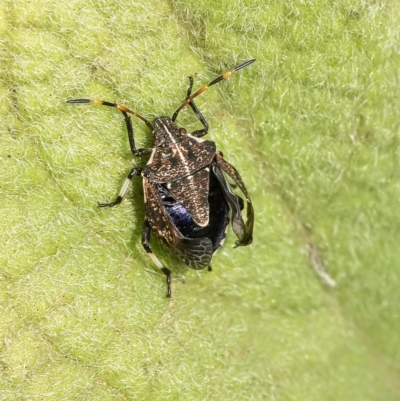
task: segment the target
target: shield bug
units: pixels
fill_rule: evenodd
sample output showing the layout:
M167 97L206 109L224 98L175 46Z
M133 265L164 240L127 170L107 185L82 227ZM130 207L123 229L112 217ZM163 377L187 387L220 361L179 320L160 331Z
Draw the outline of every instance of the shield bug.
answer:
M208 131L209 126L193 100L207 89L256 61L252 59L224 73L192 94L193 78L189 76L189 85L185 99L171 117L158 117L151 123L136 112L118 104L94 99L73 99L66 103L92 103L112 107L121 111L125 119L130 147L134 156L151 155L144 168L132 168L115 201L108 203L99 203L98 207L113 207L121 202L133 177L142 175L145 207L145 217L141 241L144 248L159 269L166 275L167 297L171 297L171 271L162 264L152 251L149 244L151 230L158 237L192 269L202 269L206 267L211 271L211 260L214 253L223 245L229 221L237 238L235 246L245 246L251 244L254 220L254 213L251 200L245 185L236 169L225 160L213 141L201 139ZM130 115L137 117L145 123L152 132L154 145L150 148L136 148L132 123ZM204 128L189 133L183 128L176 125L175 121L180 111L188 104ZM242 219L243 200L233 192L226 177L230 177L234 184L244 194L246 201L246 222Z

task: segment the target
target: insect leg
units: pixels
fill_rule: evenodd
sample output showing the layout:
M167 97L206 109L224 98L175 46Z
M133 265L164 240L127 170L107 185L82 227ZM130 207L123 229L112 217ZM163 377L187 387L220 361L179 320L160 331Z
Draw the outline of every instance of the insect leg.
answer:
M231 70L226 72L215 79L208 84L202 87L192 95L188 96L175 112L172 117L172 121L175 121L181 109L192 102L192 100L205 91L211 86L216 84L222 80L224 80L228 78L233 74L251 64L255 61L255 59L251 59L237 66Z
M132 153L136 156L140 156L151 153L152 149L150 148L142 148L136 149L134 139L133 129L131 119L128 113L133 115L145 122L148 127L153 131L153 127L151 123L143 117L134 111L129 109L124 106L118 104L96 99L74 99L66 102L70 104L85 103L92 103L106 106L113 107L121 111L124 116L127 129L130 146Z
M167 293L166 297L170 298L171 296L171 273L169 269L163 266L159 260L152 251L149 245L150 235L150 227L147 220L145 219L143 227L142 236L142 244L145 250L156 265L166 276L167 292Z
M202 137L208 133L209 126L204 117L192 100L188 104L192 109L195 114L204 127L203 129L197 130L191 133L191 135L198 137ZM190 80L189 86L187 91L187 95L186 99L190 97L193 85L193 77L189 76L189 82Z
M141 168L133 168L127 177L115 201L114 201L110 203L98 203L98 207L112 207L118 204L120 204L128 188L133 177L136 176L140 175L142 170Z
M253 234L254 218L254 211L251 200L248 193L247 189L240 175L237 170L217 153L216 152L215 160L216 164L230 177L239 188L245 196L247 204L247 218L243 235L243 238L236 242L236 246L247 245L251 244L253 239L252 232Z
M131 118L128 114L127 112L121 110L121 111L124 116L127 129L130 148L134 156L140 156L151 153L152 152L152 148L141 148L137 149L135 146L134 136Z

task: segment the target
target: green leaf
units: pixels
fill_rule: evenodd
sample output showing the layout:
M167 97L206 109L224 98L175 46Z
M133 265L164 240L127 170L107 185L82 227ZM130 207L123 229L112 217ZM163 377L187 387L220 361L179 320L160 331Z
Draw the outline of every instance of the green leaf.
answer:
M5 401L34 400L214 400L395 401L400 399L400 254L399 49L400 4L395 0L369 2L353 0L303 2L299 0L283 2L259 0L146 2L142 1L38 1L4 0L0 6L0 194L0 399ZM234 249L233 233L213 259L213 272L189 270L153 237L151 246L159 258L173 271L173 299L165 299L165 277L159 273L140 245L144 208L140 178L134 181L124 203L110 210L98 209L97 201L113 201L132 166L144 166L146 157L132 160L122 115L115 109L85 105L66 105L66 99L97 98L121 103L149 119L173 113L185 97L189 74L195 77L194 90L251 57L258 61L200 95L195 101L210 125L208 138L215 141L227 160L239 170L253 199L256 221L253 245ZM137 147L151 146L151 135L144 123L133 118ZM201 127L189 107L182 110L177 122L191 131ZM313 270L323 268L336 283L335 288L326 287Z

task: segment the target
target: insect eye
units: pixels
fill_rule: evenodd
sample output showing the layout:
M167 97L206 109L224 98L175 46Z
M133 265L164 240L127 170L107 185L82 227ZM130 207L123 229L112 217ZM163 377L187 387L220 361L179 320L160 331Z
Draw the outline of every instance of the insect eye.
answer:
M187 134L187 130L183 128L181 128L180 127L179 132L181 135L186 135Z

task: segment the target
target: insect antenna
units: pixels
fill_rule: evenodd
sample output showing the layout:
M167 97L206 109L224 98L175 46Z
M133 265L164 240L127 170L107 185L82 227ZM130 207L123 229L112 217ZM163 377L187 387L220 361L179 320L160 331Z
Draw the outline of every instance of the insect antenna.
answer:
M120 105L118 104L96 99L72 99L74 100L69 100L66 102L71 104L78 103L92 103L106 106L113 107L119 110L123 113L127 113L131 114L135 116L141 120L147 125L149 129L153 130L153 125L146 119L142 116L136 112L125 107L126 106Z
M186 98L185 100L179 107L175 112L172 117L172 121L175 121L177 117L179 112L195 98L205 91L211 86L216 84L221 81L227 79L233 74L251 64L255 61L255 59L251 59L237 66L231 70L226 72L215 79L208 84L203 86L192 95Z

